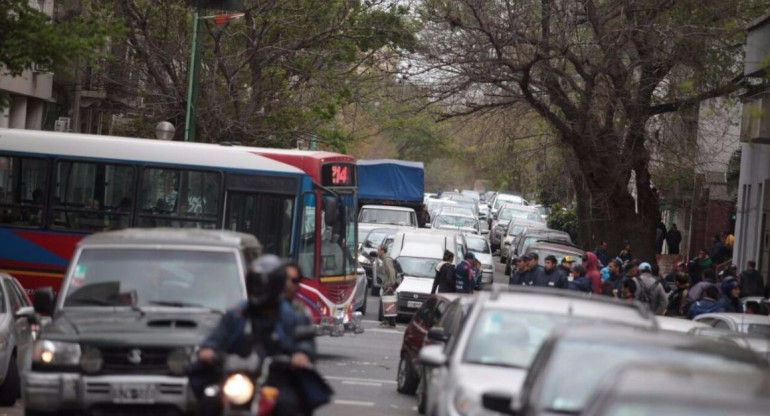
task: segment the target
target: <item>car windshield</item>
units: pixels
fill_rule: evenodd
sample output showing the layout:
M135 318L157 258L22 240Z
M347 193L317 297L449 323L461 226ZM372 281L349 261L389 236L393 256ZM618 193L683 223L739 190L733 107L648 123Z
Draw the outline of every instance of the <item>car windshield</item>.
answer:
M202 307L224 311L245 298L243 281L236 252L195 249L188 250L127 248L109 249L86 248L80 253L66 292L64 307L99 306L145 306L158 305Z
M437 227L446 226L456 227L463 228L470 228L477 229L478 225L477 221L473 218L463 216L447 215L442 214L436 218L436 222L435 223Z
M603 416L657 416L664 415L687 416L721 416L725 415L736 416L762 416L767 414L767 409L751 408L744 409L741 405L730 405L726 403L723 405L716 403L710 402L708 406L699 406L686 402L657 402L653 400L635 401L623 400L614 402L610 405L600 414Z
M521 210L508 208L501 210L501 211L498 217L499 220L505 220L520 219L530 221L536 221L540 222L542 220L539 214L528 210Z
M436 272L435 269L436 265L440 262L440 259L435 259L414 257L400 256L396 260L401 270L406 276L426 278L434 278Z
M510 196L497 196L499 197L495 200L494 207L494 208L498 209L499 208L506 204L522 204L523 206L523 201L520 197Z
M469 251L476 253L491 254L491 251L486 239L482 238L474 237L470 236L466 236L466 239Z
M526 230L526 227L521 225L515 225L512 227L509 226L507 233L507 235L511 236L515 236L520 234Z
M547 240L552 241L557 241L561 242L570 243L570 242L565 236L558 234L540 234L538 235L528 236L523 240L521 252L526 252L527 248L531 245L538 241L543 241Z
M383 241L388 235L393 233L389 230L372 230L367 236L364 245L367 248L377 248Z
M366 208L361 211L359 222L362 223L386 224L404 226L412 226L416 225L413 221L413 213L408 211L381 209Z
M726 369L740 371L750 371L756 369L757 362L749 359L747 355L726 356L715 352L686 347L666 348L650 345L614 344L610 341L602 342L579 340L566 340L559 343L549 360L546 371L540 373L541 393L537 406L544 411L559 413L579 413L597 385L611 370L627 365L637 366L647 363L675 363L698 368L707 368L715 370ZM678 414L663 412L657 414Z
M542 343L546 340L553 328L570 320L567 316L553 315L539 313L534 314L513 310L490 309L483 312L475 323L471 336L464 352L464 361L467 363L528 369L531 364Z
M554 250L540 249L533 249L528 251L528 253L537 253L539 257L539 264L542 265L544 264L544 259L549 256L552 255L557 258L560 263L564 257L568 255L571 256L575 263L574 264L582 264L582 254L577 254L573 252L566 252Z

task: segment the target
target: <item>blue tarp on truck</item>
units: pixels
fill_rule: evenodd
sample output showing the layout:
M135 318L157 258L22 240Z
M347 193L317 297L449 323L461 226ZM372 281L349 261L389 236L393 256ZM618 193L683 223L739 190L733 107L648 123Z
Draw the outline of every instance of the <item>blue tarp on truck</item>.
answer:
M358 186L358 198L361 203L379 203L388 202L392 204L415 206L423 203L424 191L424 163L417 162L387 159L380 160L357 160Z

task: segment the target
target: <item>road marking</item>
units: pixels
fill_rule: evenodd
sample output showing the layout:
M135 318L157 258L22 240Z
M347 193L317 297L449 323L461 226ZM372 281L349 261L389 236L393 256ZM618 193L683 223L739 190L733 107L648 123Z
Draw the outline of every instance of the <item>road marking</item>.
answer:
M397 382L392 380L371 379L363 378L339 377L341 376L324 376L324 378L328 380L345 381L360 382L369 383L392 384L397 384Z
M366 333L370 333L391 334L402 335L405 333L404 332L393 329L368 329L364 332Z
M382 387L382 383L378 382L373 382L353 381L345 380L341 382L343 383L341 384L352 385L362 386L377 387Z
M371 402L360 401L344 400L339 400L335 399L333 404L342 405L358 406L365 407L373 407L375 403Z

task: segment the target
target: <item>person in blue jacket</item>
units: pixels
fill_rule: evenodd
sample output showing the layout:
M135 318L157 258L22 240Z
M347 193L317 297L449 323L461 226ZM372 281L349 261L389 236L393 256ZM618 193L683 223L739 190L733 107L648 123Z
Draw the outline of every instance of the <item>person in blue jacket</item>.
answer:
M580 264L573 266L572 271L573 277L569 280L568 287L569 290L579 291L588 293L592 293L592 288L591 281L586 276L586 268Z
M743 304L740 299L741 291L741 287L737 279L733 277L729 280L723 281L721 286L722 292L722 296L719 301L725 312L732 313L743 313L744 311Z
M471 252L466 252L463 259L456 267L455 270L455 277L456 293L472 293L475 285L475 274L471 262L475 259L475 255Z
M694 302L689 308L687 314L688 319L692 319L701 314L723 312L725 311L724 306L717 300L719 297L719 289L715 286L711 285L704 288L703 297L699 300Z

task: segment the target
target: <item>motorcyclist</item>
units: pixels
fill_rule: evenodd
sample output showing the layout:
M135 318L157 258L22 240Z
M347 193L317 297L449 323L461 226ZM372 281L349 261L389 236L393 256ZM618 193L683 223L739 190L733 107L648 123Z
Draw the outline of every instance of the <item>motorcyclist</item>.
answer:
M215 329L203 342L197 356L198 360L190 376L190 384L199 401L199 414L221 414L221 399L203 394L206 387L219 382L220 375L216 370L216 358L223 354L238 354L246 357L254 350L262 357L285 353L291 357L291 366L294 370L308 368L315 357L315 342L311 340L295 342L292 336L298 328L312 324L308 316L292 306L285 296L287 271L281 259L273 255L264 255L253 263L246 275L247 300L225 314ZM298 384L292 371L271 371L267 384L278 388L279 392L274 415L301 415L306 414L296 388Z

